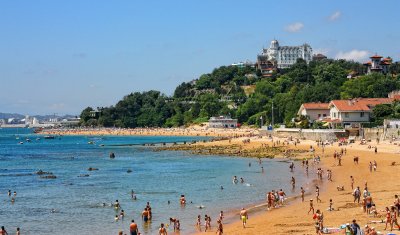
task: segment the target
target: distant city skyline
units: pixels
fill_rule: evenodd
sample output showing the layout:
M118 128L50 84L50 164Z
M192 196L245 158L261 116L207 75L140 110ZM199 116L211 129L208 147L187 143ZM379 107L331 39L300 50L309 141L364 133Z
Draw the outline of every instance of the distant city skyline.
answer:
M77 115L86 107L111 106L130 92L156 90L171 95L178 84L198 78L201 74L210 72L217 67L247 60L255 61L263 47L268 47L271 39L278 39L280 44L297 46L307 42L312 48L314 53L322 53L331 58L340 58L364 62L375 53L391 57L396 61L400 60L400 31L396 30L400 17L397 12L400 2L393 0L378 3L368 0L362 2L341 0L279 1L229 1L225 0L183 1L76 1L3 1L0 10L0 112L28 114L70 114Z

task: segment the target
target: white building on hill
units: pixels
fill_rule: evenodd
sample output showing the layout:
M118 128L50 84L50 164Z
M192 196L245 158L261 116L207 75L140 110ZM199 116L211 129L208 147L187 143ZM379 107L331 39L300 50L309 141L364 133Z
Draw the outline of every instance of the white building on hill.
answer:
M263 48L262 52L258 56L258 61L268 60L269 61L275 61L278 68L282 69L283 68L288 68L296 62L300 58L304 60L308 63L312 60L312 50L311 46L305 43L305 44L298 46L280 46L278 40L272 40L269 48Z

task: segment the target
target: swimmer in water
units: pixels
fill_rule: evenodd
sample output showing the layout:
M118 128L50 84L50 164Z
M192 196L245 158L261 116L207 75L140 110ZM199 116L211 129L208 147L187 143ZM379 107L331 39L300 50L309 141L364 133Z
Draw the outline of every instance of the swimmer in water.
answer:
M233 181L234 184L237 184L238 182L237 176L234 176Z
M137 199L135 194L133 190L131 190L131 197L134 201L135 200Z
M241 183L244 183L244 179L241 177L240 179Z
M115 222L118 222L119 218L118 215L115 215L115 219L114 217Z
M121 208L120 204L118 200L116 200L114 206L115 209L118 210Z
M13 194L15 198L17 195L16 191L15 190Z
M11 190L8 190L8 196L11 196Z
M186 200L184 195L181 195L180 199L180 203L181 205L185 205L186 204Z
M125 215L125 214L124 210L121 210L120 215L120 219L123 219Z
M223 190L224 189L223 186L220 186L220 189Z

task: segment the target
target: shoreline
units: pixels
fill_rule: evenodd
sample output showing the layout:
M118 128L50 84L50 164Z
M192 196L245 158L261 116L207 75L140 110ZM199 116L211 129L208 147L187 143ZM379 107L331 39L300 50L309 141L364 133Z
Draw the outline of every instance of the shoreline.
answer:
M365 181L368 181L368 186L378 210L379 211L392 204L394 194L399 194L400 189L396 190L400 186L398 179L400 175L399 167L400 159L397 155L399 153L400 143L381 142L380 144L373 142L369 144L378 146L378 154L374 153L373 148L356 143L345 146L338 147L336 142L333 146L327 146L322 154L322 148L316 147L315 141L306 140L297 145L295 148L301 148L306 150L311 145L315 146L316 150L315 154L322 155L321 162L318 166L325 170L331 169L333 173L333 182L327 182L325 172L323 183L318 185L322 186L320 197L323 203L315 203L314 208L319 209L323 212L325 217L324 224L328 227L338 227L343 224L349 223L356 218L362 229L366 223L372 226L376 226L377 230L383 232L384 224L370 224L370 220L377 220L382 218L374 218L360 210L361 205L353 203L352 191L350 185L348 176L353 175L355 179L355 186L360 186L361 191ZM254 213L250 212L250 218L248 222L248 228L243 229L240 222L236 221L229 223L224 223L224 233L233 234L315 234L314 222L311 214L307 215L308 207L308 199L315 198L313 188L305 198L305 202L295 201L289 205L281 208L272 210L267 212ZM347 152L342 161L343 166L337 166L336 162L333 157L334 151L339 151L343 148L347 148ZM375 172L369 172L368 167L368 162L376 160L378 164L378 170ZM327 211L330 197L333 199L335 211ZM353 156L360 156L360 164L353 164ZM335 187L345 185L345 191L338 191ZM301 166L296 163L296 170L302 170ZM211 232L215 233L215 226ZM393 162L398 160L393 167ZM386 178L386 182L381 180Z
M365 181L368 181L368 186L380 215L385 206L391 205L395 194L400 194L400 184L398 180L399 176L400 157L395 155L400 154L400 142L393 142L385 141L378 143L374 141L362 146L359 142L339 147L337 142L325 147L324 151L312 140L302 140L298 145L291 143L286 147L290 149L301 150L304 152L289 157L281 155L275 158L293 160L296 165L295 171L303 170L297 160L310 156L309 146L315 147L315 155L321 155L321 162L318 166L323 168L324 172L329 168L333 173L333 182L327 182L325 172L323 176L323 184L318 184L321 188L321 194L322 203L313 204L315 209L320 209L324 214L324 224L328 227L337 227L356 219L362 228L366 224L377 227L377 231L384 232L384 224L370 224L370 220L377 220L382 218L374 218L362 211L360 204L354 203L351 193L349 176L353 175L355 179L355 186L360 186L362 190ZM238 212L238 207L232 217L232 221L224 221L224 234L315 234L314 221L311 214L307 214L308 208L308 199L314 198L314 189L307 190L308 195L303 203L299 200L295 200L288 205L278 209L272 209L266 213L262 203L249 203L250 207L258 210L255 212L251 211L247 229L243 229L240 222L234 219ZM245 149L257 148L266 143L270 145L273 143L267 138L259 138L249 132L248 135L228 135L231 139L202 143L198 143L194 145L206 149L212 146L219 146L223 149L229 149L234 143ZM333 153L342 149L347 149L347 154L343 156L342 166L337 166L337 162L333 157ZM378 171L369 173L368 163L375 160L378 164ZM340 210L328 211L330 197L333 201L333 207ZM353 156L360 156L360 164L353 164ZM286 138L273 137L274 141L285 142ZM336 186L345 186L345 191L337 191ZM215 233L215 219L211 231L206 233ZM251 139L251 143L243 143L244 139ZM374 154L374 146L378 146L378 153ZM183 132L180 130L173 135L178 135ZM229 208L233 212L236 208ZM193 234L203 234L204 232Z
M247 137L251 137L259 134L258 129L244 127L233 129L228 129L210 128L198 126L192 126L194 127L182 128L69 128L49 129L45 129L41 130L36 134L45 135L71 135L94 136L190 136L213 137L229 137L234 138Z

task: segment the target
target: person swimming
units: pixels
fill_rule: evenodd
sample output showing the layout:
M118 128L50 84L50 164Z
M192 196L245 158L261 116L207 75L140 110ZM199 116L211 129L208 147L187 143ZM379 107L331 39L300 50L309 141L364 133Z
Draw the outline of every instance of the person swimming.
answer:
M180 203L181 205L185 205L186 204L186 200L184 195L181 195L180 199Z
M233 179L233 183L235 184L239 183L238 182L237 176L234 176Z

